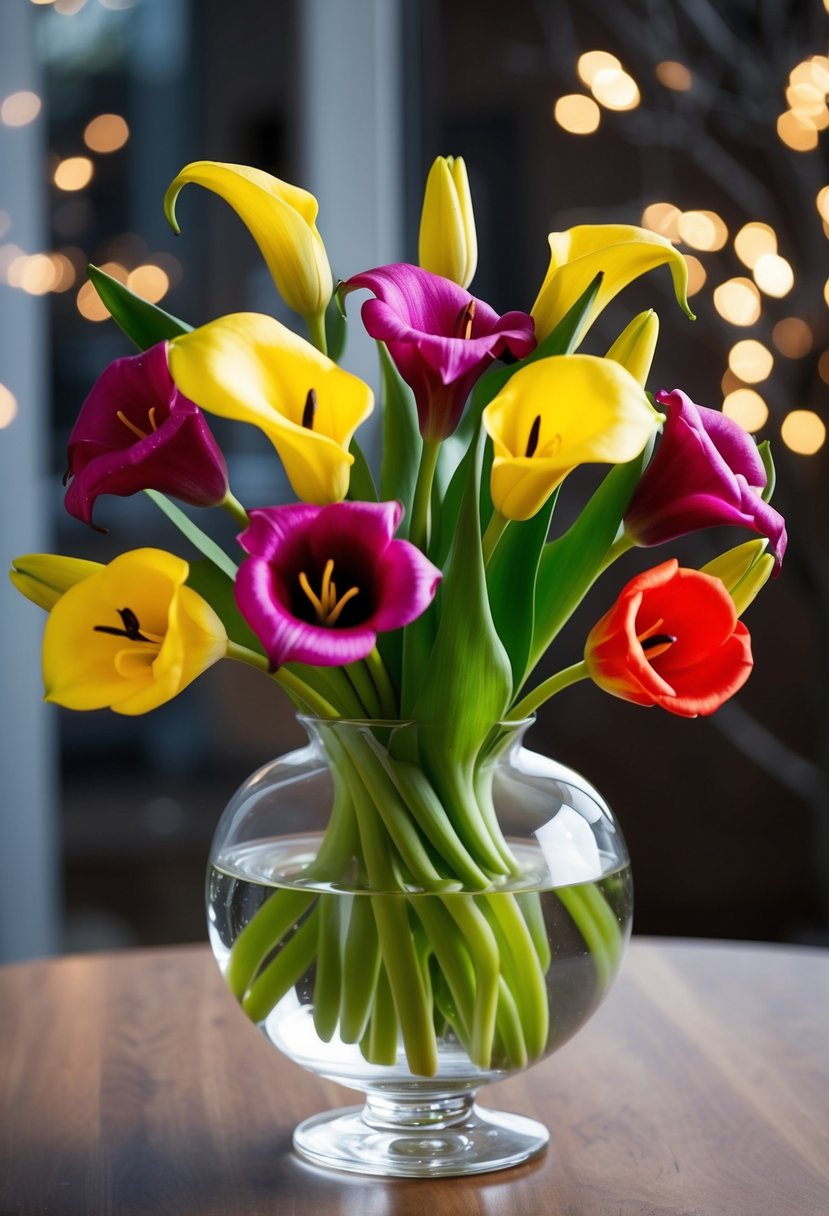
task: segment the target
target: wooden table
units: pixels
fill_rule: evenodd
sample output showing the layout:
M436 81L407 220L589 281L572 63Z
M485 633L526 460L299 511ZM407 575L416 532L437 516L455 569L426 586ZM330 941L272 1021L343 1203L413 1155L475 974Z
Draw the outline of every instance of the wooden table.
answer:
M410 1214L512 1216L826 1216L829 1212L829 953L809 949L645 940L634 942L619 980L603 1008L573 1042L529 1073L484 1092L484 1102L540 1117L551 1129L551 1146L540 1160L508 1171L466 1179L387 1181L319 1171L300 1162L291 1151L291 1131L298 1120L318 1110L355 1101L354 1096L299 1069L278 1054L235 1007L205 947L191 947L72 957L0 968L0 1216L196 1216L324 1216L406 1216Z

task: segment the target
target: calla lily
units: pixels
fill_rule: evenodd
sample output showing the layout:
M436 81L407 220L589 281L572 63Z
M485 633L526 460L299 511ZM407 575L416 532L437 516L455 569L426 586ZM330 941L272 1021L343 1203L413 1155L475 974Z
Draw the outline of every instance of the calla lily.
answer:
M221 620L203 598L185 584L189 571L188 563L164 551L146 548L127 552L69 588L56 602L48 618L43 641L43 669L46 700L78 711L108 707L126 716L145 713L171 699L227 652L227 636Z
M16 589L28 599L47 611L51 610L65 591L92 574L99 572L103 567L101 563L59 555L41 554L28 554L13 560L10 578Z
M778 571L785 551L787 540L784 519L760 495L768 477L754 440L735 422L716 410L698 406L679 390L658 392L655 398L668 415L660 443L633 496L624 519L626 536L637 545L649 546L667 542L705 527L720 525L743 526L769 538Z
M534 361L515 373L504 388L483 411L483 424L493 442L494 454L491 476L491 496L496 510L507 519L524 520L534 515L571 470L582 463L616 463L631 460L641 452L661 419L632 375L615 361L586 355L562 355Z
M377 297L363 303L361 313L366 330L374 338L385 343L401 375L414 391L421 434L426 441L437 441L450 436L456 428L473 385L496 357L506 350L519 359L535 348L532 320L527 314L511 312L499 317L491 307L451 281L409 264L392 264L355 275L339 288L342 294L365 287Z
M657 343L659 331L659 320L654 310L646 310L635 317L621 333L607 353L606 358L621 364L644 389L646 385Z
M749 633L738 617L733 601L722 581L699 571L680 568L675 558L635 577L626 586L609 612L599 621L588 636L584 657L588 673L598 686L621 699L645 706L657 705L679 716L692 717L713 713L747 681L753 665Z
M324 245L316 226L318 203L314 196L261 170L240 165L199 160L187 165L176 177L167 190L164 201L165 214L174 231L179 232L175 211L176 201L183 186L192 182L216 193L230 205L248 228L260 249L280 294L289 307L310 321L323 315L333 292L332 275Z
M65 498L67 512L90 525L98 495L128 496L144 489L154 489L196 506L212 506L221 503L229 493L225 460L200 410L177 389L168 371L164 342L142 353L118 359L105 369L83 404L68 441L68 475L72 477Z
M426 182L419 234L419 263L422 268L448 279L464 288L468 287L474 276L477 265L477 238L471 197L465 163L461 157L436 157Z
M746 542L725 552L702 567L702 572L721 580L731 596L738 616L742 616L770 577L775 564L773 556L765 551L768 543L765 538Z
M210 413L261 427L276 448L296 495L304 501L321 504L341 500L348 492L349 472L353 459L348 450L354 431L373 409L373 392L364 382L343 370L273 318L252 312L226 316L171 340L168 345L169 368L178 387Z
M367 656L375 646L377 632L398 629L418 617L432 602L441 574L412 543L392 539L403 512L398 502L347 502L321 507L299 504L250 511L251 525L238 539L249 556L240 566L235 585L238 608L260 639L274 669L293 661L322 666L349 664Z
M560 233L551 233L548 238L551 255L548 270L532 309L538 340L542 341L575 304L600 272L604 276L592 308L581 328L579 340L583 337L596 318L617 293L641 275L663 264L669 265L677 299L688 316L694 319L687 302L687 267L684 257L667 239L649 230L629 225L581 225Z

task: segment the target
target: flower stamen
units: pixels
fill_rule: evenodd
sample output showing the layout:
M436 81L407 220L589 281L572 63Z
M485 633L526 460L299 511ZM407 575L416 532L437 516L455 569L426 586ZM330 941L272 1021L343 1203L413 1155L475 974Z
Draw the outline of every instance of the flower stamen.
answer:
M647 656L649 660L656 658L667 651L677 640L677 636L665 634L655 634L641 643L643 651L647 652Z
M130 641L134 641L159 644L163 641L162 637L155 635L144 635L140 629L140 624L136 615L129 607L117 610L122 622L122 628L104 625L95 625L92 630L114 636L125 637Z
M313 430L315 416L317 405L317 399L315 391L312 387L308 392L303 410L301 424L303 428Z
M536 415L531 427L525 451L525 457L532 457L537 449L540 434L541 416Z
M139 439L144 439L148 437L148 433L140 429L137 425L130 421L122 411L118 410L115 416Z
M473 323L476 311L476 300L472 297L467 304L461 309L456 319L453 336L456 338L469 339L471 335Z
M314 608L318 623L329 627L335 625L347 603L359 593L359 587L353 586L338 599L336 585L332 578L334 566L334 560L329 558L324 567L319 596L314 592L304 571L299 574L299 584Z

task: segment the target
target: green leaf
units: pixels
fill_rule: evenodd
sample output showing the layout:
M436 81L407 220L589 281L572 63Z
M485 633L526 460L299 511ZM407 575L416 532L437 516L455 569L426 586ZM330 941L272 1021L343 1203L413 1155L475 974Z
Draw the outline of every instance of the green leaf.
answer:
M339 361L345 347L347 336L347 318L342 306L339 295L335 292L329 302L325 315L325 327L327 351L328 357L335 362Z
M516 691L522 684L527 666L534 629L536 589L539 566L558 492L558 488L537 514L525 522L513 522L507 527L494 552L487 568L487 581L494 624L509 656L513 675L513 686Z
M356 439L352 439L349 450L354 459L350 474L348 498L352 500L374 502L378 502L378 497L372 474L365 456Z
M238 567L213 539L205 533L178 507L160 492L145 488L144 492L195 547L216 566L226 574L231 580L235 579Z
M380 477L380 494L383 501L396 499L404 505L404 516L398 534L403 538L407 536L422 446L413 394L400 375L383 343L378 343L382 380L382 457Z
M640 477L649 460L652 444L648 444L642 454L630 462L616 466L606 476L570 529L544 548L539 566L535 603L535 620L526 677L587 593L602 571L604 562Z
M102 301L122 330L140 350L145 350L158 343L191 331L192 327L135 294L124 285L90 263L88 267L88 275Z
M261 643L243 618L236 604L234 593L234 580L207 558L191 562L187 584L207 601L221 619L231 641L259 653L264 653Z
M770 441L766 440L758 445L758 451L766 473L767 481L761 495L764 502L770 502L774 492L776 484L776 472L771 450Z

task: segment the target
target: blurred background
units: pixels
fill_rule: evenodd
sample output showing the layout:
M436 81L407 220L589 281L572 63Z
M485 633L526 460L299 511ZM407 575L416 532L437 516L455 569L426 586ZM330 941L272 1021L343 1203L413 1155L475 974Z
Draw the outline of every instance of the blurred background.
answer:
M617 810L631 849L637 886L637 932L829 943L829 573L825 425L829 409L829 0L348 0L4 0L0 14L0 507L4 561L28 551L58 551L102 560L141 544L187 548L147 500L101 499L96 516L110 531L100 536L64 514L61 482L68 433L87 392L108 361L132 351L84 278L89 260L192 325L241 308L270 312L289 322L253 241L228 206L202 190L186 190L178 206L183 236L173 237L161 213L164 188L189 160L208 159L252 164L315 192L332 267L339 278L394 260L415 260L423 182L435 154L463 155L469 169L481 250L473 291L500 310L530 308L548 264L547 233L587 221L644 224L676 241L688 260L695 324L678 310L664 267L619 296L591 331L587 349L602 354L636 311L653 305L663 328L649 388L680 388L772 443L779 477L774 503L788 518L790 545L782 577L770 584L748 614L758 666L743 692L711 719L679 720L578 686L542 710L529 741L589 776ZM142 719L43 707L38 661L42 614L3 584L0 659L0 957L204 939L203 876L211 835L226 800L251 770L302 738L287 701L255 673L229 663L214 668L173 702ZM745 537L722 530L629 558L596 587L561 638L549 671L577 660L585 634L634 571L672 554L695 566ZM269 444L252 428L218 428L236 494L250 507L289 497ZM589 473L572 477L554 523L562 528L592 487ZM353 341L345 364L375 381L372 347Z

